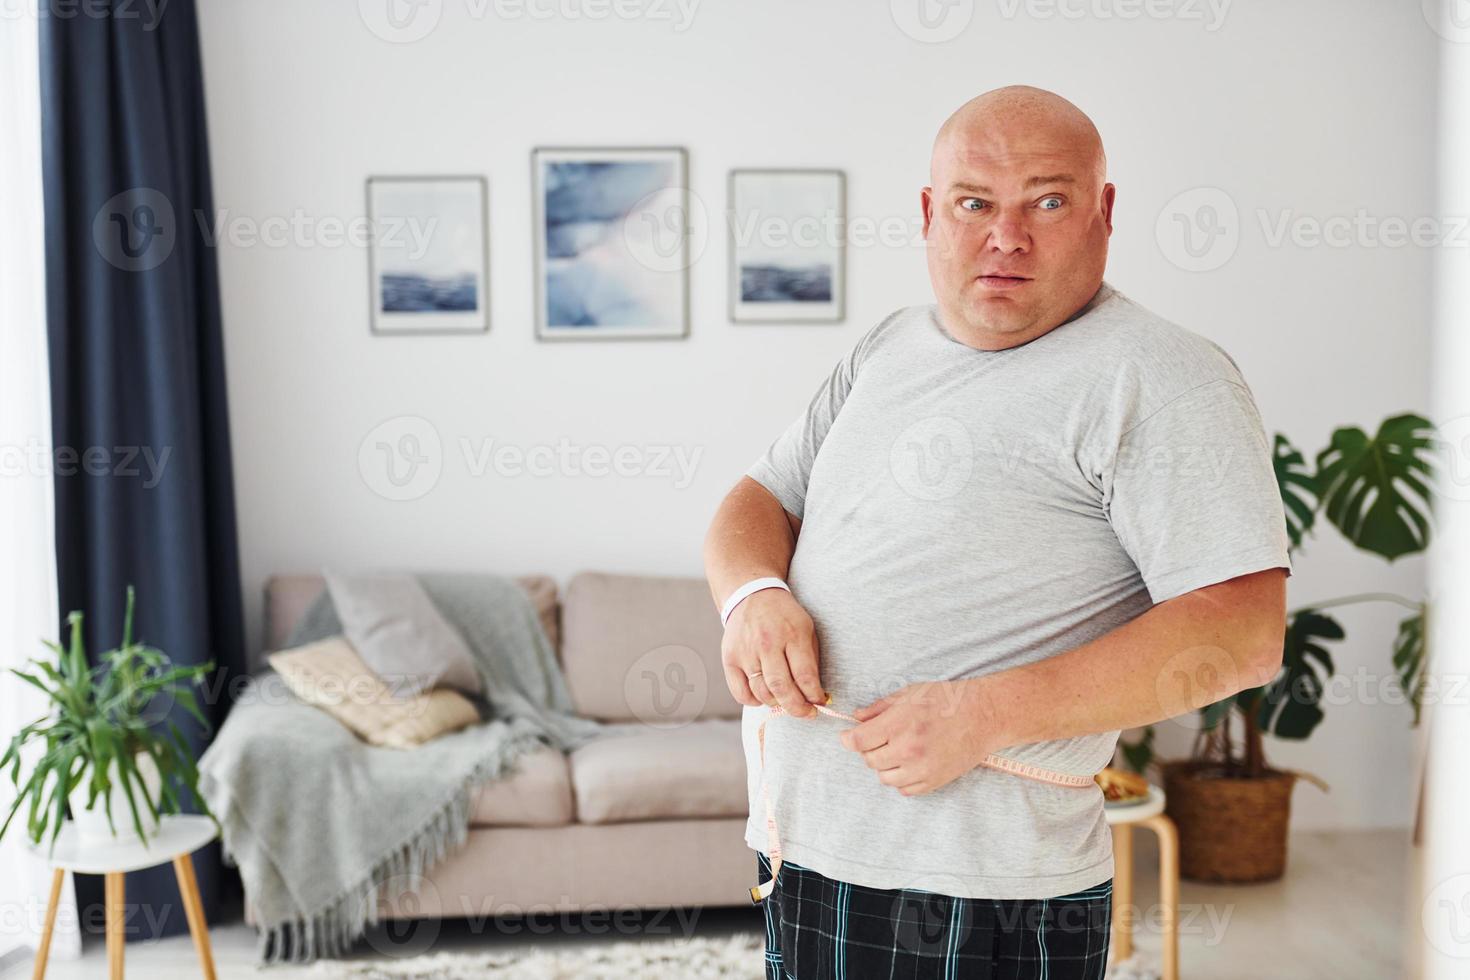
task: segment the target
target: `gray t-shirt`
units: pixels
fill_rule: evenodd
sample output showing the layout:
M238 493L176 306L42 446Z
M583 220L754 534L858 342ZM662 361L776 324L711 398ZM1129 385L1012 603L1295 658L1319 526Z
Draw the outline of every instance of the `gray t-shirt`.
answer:
M822 683L845 713L917 681L975 677L1064 653L1133 619L1157 603L1236 576L1289 564L1284 516L1262 422L1235 362L1213 342L1159 318L1105 284L1081 314L1033 341L1011 349L982 352L947 334L934 304L901 308L870 330L822 384L807 409L748 472L802 521L788 582L817 625ZM851 723L823 716L813 719L773 718L766 731L766 773L787 859L848 883L992 899L1036 899L1063 895L1102 883L1114 873L1101 791L1059 787L980 767L929 794L905 797L838 740ZM1000 754L1056 771L1091 775L1110 763L1119 731L1003 749ZM763 706L743 710L750 808L745 840L753 849L768 850L755 728L769 713Z

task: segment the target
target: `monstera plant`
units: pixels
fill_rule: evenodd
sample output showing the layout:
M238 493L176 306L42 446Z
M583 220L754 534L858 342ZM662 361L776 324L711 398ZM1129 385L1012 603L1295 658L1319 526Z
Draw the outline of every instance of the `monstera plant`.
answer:
M1325 717L1322 701L1335 666L1331 648L1347 636L1332 610L1363 603L1390 603L1404 608L1390 652L1395 679L1418 724L1424 695L1427 602L1383 592L1363 592L1289 610L1280 672L1267 684L1235 693L1202 709L1190 758L1163 765L1170 812L1180 826L1182 870L1186 877L1219 881L1270 880L1283 872L1290 789L1298 776L1322 784L1307 774L1272 770L1264 756L1264 735L1299 741L1308 738ZM1311 465L1284 435L1275 435L1273 458L1293 554L1312 536L1323 519L1361 550L1390 562L1426 550L1431 536L1431 489L1435 438L1428 419L1406 413L1385 420L1372 437L1357 427L1339 427ZM1140 772L1155 760L1151 727L1137 741L1121 745L1126 763Z

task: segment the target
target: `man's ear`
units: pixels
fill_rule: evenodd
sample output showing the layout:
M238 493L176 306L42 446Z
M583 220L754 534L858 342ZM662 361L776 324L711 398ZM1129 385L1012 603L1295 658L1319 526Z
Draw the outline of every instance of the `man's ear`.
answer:
M1110 234L1113 229L1112 217L1115 200L1116 189L1114 184L1108 183L1104 186L1102 203L1106 226Z
M932 217L933 198L931 186L926 186L921 189L921 209L923 221L923 237L927 239Z

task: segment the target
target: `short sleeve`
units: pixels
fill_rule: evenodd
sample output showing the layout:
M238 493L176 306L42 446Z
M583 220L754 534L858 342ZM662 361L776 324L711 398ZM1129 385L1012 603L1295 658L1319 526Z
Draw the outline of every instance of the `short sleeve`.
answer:
M747 476L759 483L774 495L785 510L799 519L803 517L806 491L811 471L821 445L842 407L855 381L862 362L877 336L904 311L900 310L892 314L867 333L833 369L817 390L805 410L770 446L760 459L746 472Z
M1263 426L1248 387L1227 378L1197 386L1173 399L1123 433L1113 465L1107 503L1109 517L1119 542L1134 562L1155 604L1237 576L1278 567L1291 571L1285 515Z

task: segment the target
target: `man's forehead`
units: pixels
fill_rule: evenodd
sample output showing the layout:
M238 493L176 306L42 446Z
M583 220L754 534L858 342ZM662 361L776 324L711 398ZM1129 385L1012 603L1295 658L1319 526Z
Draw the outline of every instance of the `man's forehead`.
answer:
M989 190L999 187L1029 189L1048 184L1067 183L1084 183L1095 174L1095 160L1075 146L1056 145L1021 148L970 147L960 152L936 156L934 177L935 185L949 188Z

